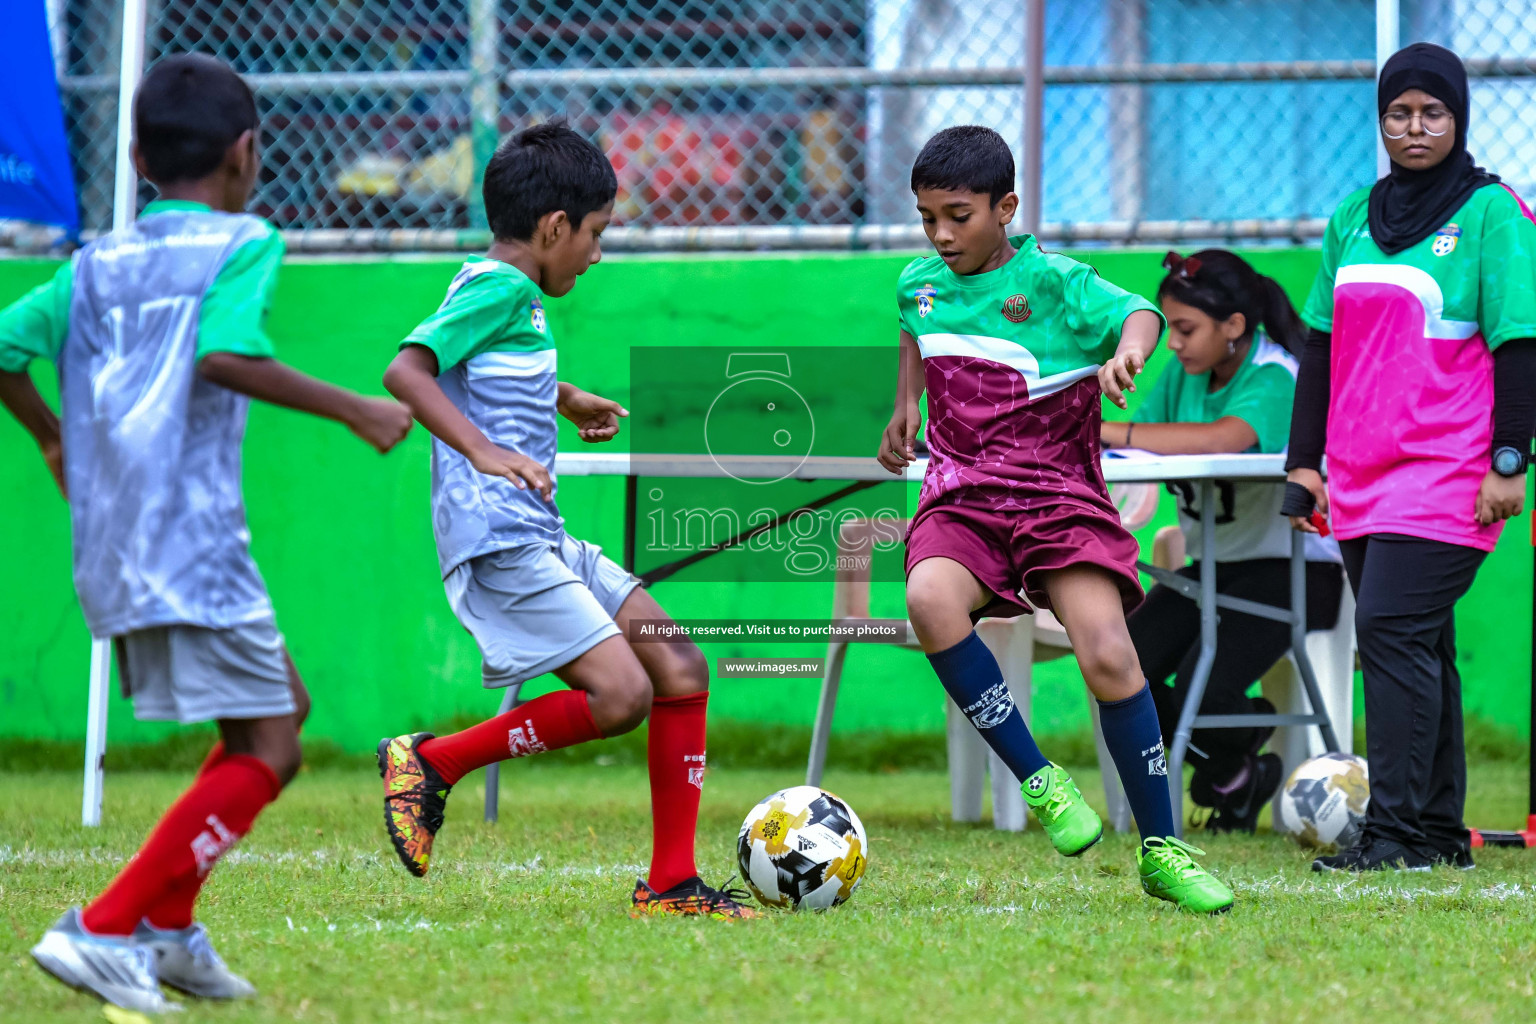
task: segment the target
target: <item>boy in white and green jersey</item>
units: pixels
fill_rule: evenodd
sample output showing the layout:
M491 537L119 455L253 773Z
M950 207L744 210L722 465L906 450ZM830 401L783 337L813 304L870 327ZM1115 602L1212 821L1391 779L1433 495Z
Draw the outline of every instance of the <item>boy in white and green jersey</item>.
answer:
M571 688L544 694L488 721L449 736L415 733L382 740L379 746L386 830L402 863L415 876L425 875L451 786L476 767L631 731L649 716L648 746L654 831L651 869L632 891L633 912L740 918L755 916L734 891L706 886L695 867L694 840L704 773L708 670L703 654L689 641L629 645L624 634L631 619L667 621L667 615L630 574L591 544L568 536L554 502L558 415L572 420L585 442L610 440L626 412L619 404L558 381L556 350L542 298L563 296L601 255L599 237L610 220L617 185L612 167L599 149L558 121L524 130L500 147L485 171L485 206L495 240L485 257L471 257L456 275L440 308L405 338L384 382L433 434L432 519L449 604L482 650L484 685L506 688L551 671Z
M971 627L983 615L1026 615L1032 606L1054 611L1068 632L1142 836L1138 859L1144 891L1197 913L1230 910L1233 893L1191 859L1197 851L1176 839L1164 752L1156 709L1125 624L1125 611L1140 602L1136 542L1120 523L1099 466L1100 393L1120 402L1158 341L1163 320L1152 304L1099 279L1091 267L1043 250L1030 235L1010 240L1006 230L1017 209L1012 155L992 129L968 126L941 131L924 146L912 170L912 186L927 234L938 254L910 263L898 282L901 361L896 408L877 457L887 469L899 473L914 457L921 394L928 391L926 440L931 459L907 538L907 614L945 689L1011 771L1023 781L1023 795L1060 853L1077 857L1099 840L1103 827L1065 771L1042 755L1011 697L996 660Z
M420 346L433 354L438 368L438 385L455 406L480 421L488 437L506 436L508 447L537 467L552 467L556 451L556 352L538 288L528 276L510 264L489 257L471 256L454 278L439 310L413 330L401 346ZM479 472L465 454L434 436L432 468L433 522L443 576L469 559L503 547L559 542L563 523L553 503L527 481Z
M244 211L259 172L257 108L251 89L226 64L204 54L166 56L148 71L135 96L133 124L135 163L161 194L135 222L90 242L47 283L0 313L0 400L36 438L70 504L75 589L92 636L111 640L124 695L132 699L135 718L190 723L217 721L220 737L197 776L107 888L83 908L66 911L31 951L38 965L65 984L132 1011L176 1009L160 993L161 982L198 997L221 999L251 996L256 989L225 966L194 916L201 888L217 862L239 841L299 769L299 730L310 702L277 628L270 599L252 556L241 490L241 447L250 397L340 421L381 452L391 449L411 427L409 412L387 399L367 398L308 377L279 362L263 327L284 245L271 224ZM43 402L26 371L35 358L58 367L59 415Z

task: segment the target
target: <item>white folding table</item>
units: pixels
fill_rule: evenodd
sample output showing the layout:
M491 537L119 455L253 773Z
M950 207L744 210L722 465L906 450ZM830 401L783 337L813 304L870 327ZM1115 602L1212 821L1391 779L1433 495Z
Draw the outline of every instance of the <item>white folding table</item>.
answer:
M1284 456L1236 454L1155 456L1138 454L1122 457L1109 453L1100 462L1107 483L1190 481L1198 485L1202 535L1198 583L1142 562L1140 569L1191 600L1201 608L1201 650L1168 757L1169 784L1174 804L1176 826L1182 835L1183 767L1193 729L1318 725L1326 750L1340 749L1307 652L1305 535L1295 533L1291 542L1291 607L1283 608L1217 594L1215 554L1216 488L1218 481L1282 482L1285 478ZM869 457L811 457L796 459L762 456L729 458L706 455L663 455L576 451L558 455L556 476L625 476L624 568L634 571L639 478L646 477L723 477L853 481L867 486L900 479L920 483L927 468L927 459L918 459L898 478ZM1311 708L1309 713L1254 715L1200 715L1198 711L1207 687L1217 647L1216 629L1221 607L1289 624L1293 656ZM748 538L744 535L695 553L663 570L691 564ZM494 821L497 772L487 772L487 818ZM516 703L516 693L506 694L503 710ZM850 487L834 493L839 497L862 488Z
M1187 481L1199 484L1202 545L1198 583L1142 563L1142 569L1197 603L1201 610L1201 651L1168 758L1169 781L1178 825L1182 828L1182 768L1193 729L1296 725L1317 725L1327 750L1340 749L1305 648L1306 620L1304 536L1293 536L1291 558L1291 608L1281 608L1217 594L1214 550L1216 481L1278 482L1284 479L1283 455L1106 456L1101 462L1107 483ZM851 481L849 486L822 497L775 520L647 574L650 583L771 528L802 509L820 507L881 482L921 482L928 460L918 459L899 477L884 470L873 458L813 456L798 459L773 456L717 457L693 454L659 455L577 450L557 455L555 476L620 476L626 478L623 563L632 572L635 564L639 478L698 477ZM1221 607L1290 624L1292 652L1311 706L1310 714L1204 715L1198 714L1215 656L1218 612ZM99 825L102 801L102 758L105 750L110 664L109 641L97 640L92 648L82 821L87 825ZM487 772L487 817L493 819L499 773L494 765ZM509 688L502 705L507 710L517 702L516 688Z

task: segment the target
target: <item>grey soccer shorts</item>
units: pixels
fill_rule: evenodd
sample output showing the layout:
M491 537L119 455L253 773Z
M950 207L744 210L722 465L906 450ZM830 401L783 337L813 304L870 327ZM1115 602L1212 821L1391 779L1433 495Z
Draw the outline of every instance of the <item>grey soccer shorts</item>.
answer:
M220 719L254 719L289 715L297 711L290 688L283 639L272 618L227 628L174 625L146 628L113 638L122 692L133 701L135 717L141 720L167 720L190 724Z
M563 535L558 544L530 544L479 555L455 567L444 580L449 602L462 625L474 637L482 653L484 686L494 688L515 685L568 664L603 640L621 632L613 617L640 581L603 554L598 546Z

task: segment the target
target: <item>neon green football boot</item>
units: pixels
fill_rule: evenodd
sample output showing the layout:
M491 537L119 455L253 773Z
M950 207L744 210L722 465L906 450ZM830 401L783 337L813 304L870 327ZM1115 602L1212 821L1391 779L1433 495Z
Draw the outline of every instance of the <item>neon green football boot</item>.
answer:
M1103 824L1097 813L1087 804L1078 788L1065 770L1052 762L1025 780L1021 787L1024 800L1040 822L1058 852L1067 857L1078 857L1102 838Z
M1148 895L1176 904L1180 909L1196 913L1217 914L1229 911L1234 904L1234 895L1230 888L1195 862L1192 856L1205 856L1204 852L1174 837L1149 837L1143 841L1138 860L1142 887Z

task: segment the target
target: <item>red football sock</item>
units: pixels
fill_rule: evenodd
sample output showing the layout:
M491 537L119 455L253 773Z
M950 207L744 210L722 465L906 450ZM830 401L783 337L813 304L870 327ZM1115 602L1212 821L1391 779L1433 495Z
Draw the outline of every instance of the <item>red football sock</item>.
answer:
M175 930L190 927L194 918L194 905L201 890L204 878L180 881L163 893L159 901L148 909L143 916L155 927L164 930Z
M425 741L416 750L451 786L472 770L503 760L570 746L602 737L591 716L587 693L576 690L559 690L538 697L503 714L454 734Z
M225 757L225 748L223 743L220 739L214 745L200 766L197 775L201 776Z
M165 891L158 902L149 908L144 917L155 927L166 930L177 930L190 927L194 919L194 905L207 876L181 880ZM204 775L225 757L225 747L220 739L213 746L198 770L198 777Z
M164 897L189 885L200 886L215 862L249 830L260 811L277 797L282 787L273 769L254 756L240 754L227 755L201 775L164 815L142 847L101 895L83 911L82 923L88 931L106 935L129 935L151 908L159 904Z
M649 723L648 764L652 798L653 848L648 884L660 893L696 875L695 837L705 766L707 691L684 696L654 697Z

